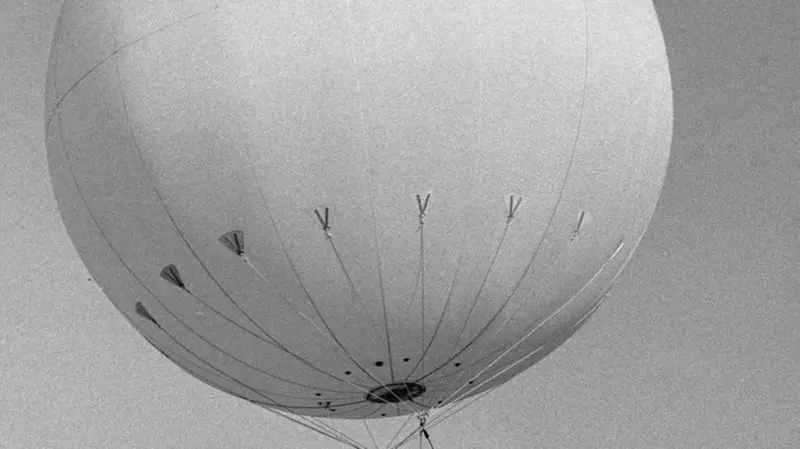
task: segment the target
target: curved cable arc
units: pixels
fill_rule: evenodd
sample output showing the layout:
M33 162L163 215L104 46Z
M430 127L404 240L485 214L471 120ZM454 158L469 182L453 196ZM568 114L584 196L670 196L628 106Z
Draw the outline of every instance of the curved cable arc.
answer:
M610 263L620 250L621 246L618 248L585 284L582 288L571 297L563 304L537 325L531 329L527 330L521 338L507 349L491 363L470 379L474 381L496 363L517 347L521 343L526 340L563 310L575 299L581 296L588 287L592 286L594 282L601 274L605 272ZM453 399L453 402L458 401L464 398L471 392L475 390L519 363L519 360L505 368L495 375L475 386L469 391L457 399ZM460 388L450 395L445 402L449 401L457 395L467 384L463 384ZM524 360L536 353L547 345L540 346L520 360ZM593 306L587 314L591 314L597 307ZM575 328L571 326L570 331Z
M362 367L350 356L352 362L358 366L371 378L380 385L381 383ZM327 335L313 323L314 322L309 321L312 326L318 331L326 338L331 338L335 339L335 335ZM355 384L345 379L345 383L346 382L359 389L364 393L371 393L365 387ZM263 274L248 260L250 259L245 259L248 264L259 276L263 278ZM308 319L306 315L299 311L297 312L305 318ZM394 392L390 390L395 396L398 399L400 399ZM389 401L383 400L387 404L391 404Z
M336 336L322 315L307 289L301 279L296 267L289 256L283 240L278 232L275 221L267 204L263 189L259 183L259 191L261 195L262 203L266 209L272 225L279 239L281 246L295 276L299 281L308 301L309 301L322 322L324 326L335 343L345 354L361 371L380 385L383 384L360 364L344 346ZM388 319L386 316L385 299L380 264L380 255L378 251L378 265L379 277L381 280L381 291L384 304L384 320L386 324L386 331L387 343L389 350L390 369L392 363L390 342L388 330ZM254 171L251 157L248 150L247 156L250 162L252 172L255 179L258 179ZM378 248L377 243L377 227L375 227L376 248ZM375 214L373 205L373 219Z
M297 355L284 346L268 333L264 334L273 341L269 341L258 335L234 321L200 298L192 292L187 289L182 291L184 291L197 301L205 306L221 317L259 340L276 348L291 356L301 362L315 371L335 380L348 384L352 386L356 386L351 382L334 375L317 367L312 363ZM321 390L340 393L349 393L346 391L329 389L318 387L312 387ZM362 386L361 388L367 391Z
M348 283L349 287L351 290L351 299L357 298L362 311L368 319L375 333L379 333L377 326L368 310L363 296L359 293L354 281L349 273L342 257L333 239L333 233L329 230L326 235L331 248Z
M445 304L443 308L432 336L421 356L404 380L407 384L408 381L413 375L432 346L435 339L439 331L452 298L461 265L466 244L466 230L463 228L462 239L462 243L452 281Z
M472 302L465 320L459 332L458 338L452 349L453 352L458 346L476 305L484 287L495 264L503 244L505 241L509 227L509 223L506 222L497 245L494 252L486 272Z
M586 38L585 42L584 67L584 80L578 116L578 122L570 158L567 166L557 200L550 214L546 228L527 265L514 287L503 304L476 336L451 358L435 369L423 376L420 380L425 378L447 366L473 344L477 341L508 305L530 270L536 257L537 257L545 239L552 230L552 226L556 213L563 198L563 196L576 153L582 127L586 104L586 98L588 90L589 56L589 47L588 12L586 0L583 0L585 34Z
M143 282L127 265L110 242L92 214L77 182L74 177L74 171L70 170L73 175L73 179L78 189L79 193L99 230L109 244L110 248L114 251L121 262L125 265L128 270L165 310L192 333L205 342L227 356L249 368L280 381L311 389L323 389L291 381L269 373L259 369L235 357L229 353L200 335L189 326L181 320L168 308L145 286ZM232 298L228 294L211 274L205 265L188 242L169 211L149 172L145 169L147 175L151 182L151 186L158 197L161 205L174 227L186 246L206 272L206 273L229 300L257 327L268 335ZM128 112L120 80L121 97L126 117L128 117ZM135 137L132 134L132 139L140 157L143 161L141 150ZM371 377L371 374L353 360L361 369ZM119 67L117 63L117 77L121 80L119 73ZM186 290L185 291L199 301L197 297ZM63 131L61 131L61 141L64 142ZM373 376L373 380L379 383ZM334 392L342 392L340 391L330 390Z
M69 166L69 170L78 195L84 205L87 212L94 223L96 228L118 260L145 291L169 313L174 316L174 315L148 287L144 283L133 271L131 267L127 264L113 245L106 235L88 204L75 175L63 135L63 131L59 122L59 131L66 161ZM274 403L275 407L284 407L284 406L250 387L204 360L195 354L168 332L164 331L164 334L190 354L213 370L218 372L223 376L238 384L244 388L250 390L263 397L267 400ZM333 428L333 433L327 433L297 419L286 417L288 419L323 435L334 439L357 449L363 448L357 444L349 443L339 437L333 436L337 430ZM177 321L185 326L187 325L178 319ZM220 351L224 354L228 353Z
M70 172L77 191L86 209L104 240L108 243L109 247L126 269L149 294L177 321L187 328L190 332L198 337L217 350L247 367L279 381L305 387L309 386L297 383L271 374L252 366L245 362L240 360L221 348L215 345L200 335L192 328L182 321L167 307L162 302L145 284L143 280L137 275L122 257L107 236L89 207L85 197L75 176L66 146L64 144L64 154L70 167ZM61 134L62 144L64 141L63 134ZM61 129L59 125L60 133Z
M362 420L364 426L368 432L373 444L374 444L375 449L380 449L374 435L372 431L369 427L366 421L367 420Z
M385 334L387 348L391 382L394 382L394 364L392 352L391 337L389 329L385 289L382 271L382 265L378 235L378 225L374 191L374 187L370 170L366 170L366 175L368 183L368 189L370 196L370 203L373 221L373 232L376 251L376 257L383 313ZM356 90L359 107L358 109L361 126L362 137L365 142L368 140L364 137L367 135L363 104L361 101L361 94L362 92L358 76L355 77ZM351 3L351 0L347 0L347 8L348 16L347 25L350 31L351 41L355 36L354 25L355 20ZM353 67L356 68L356 56L353 45L348 45ZM364 150L366 153L368 166L371 166L372 160L368 145L364 144Z
M135 147L143 164L145 173L150 181L150 185L158 198L162 208L172 224L175 231L211 280L224 295L249 321L277 344L277 340L264 330L228 293L220 284L190 244L169 210L148 168L134 132L130 127L131 137ZM312 364L280 345L280 348L313 369L327 376L332 377L337 380L342 381L331 374L319 369ZM117 64L117 74L120 85L121 97L123 107L126 117L126 123L130 123L128 110L121 79L119 72L119 65ZM245 365L257 371L283 381L300 385L294 382L271 375L248 364ZM195 332L191 331L196 335L205 341L210 344L207 340ZM241 363L245 363L232 356L230 356ZM199 301L195 295L190 293L191 296ZM234 321L228 320L237 325ZM228 319L223 314L220 315ZM250 331L242 327L243 330ZM212 308L216 313L216 309Z
M144 34L137 38L125 43L121 46L117 46L116 33L112 38L115 44L113 50L82 75L69 87L54 105L53 109L47 118L45 128L49 127L52 117L59 108L64 99L82 83L82 81L98 68L110 59L129 47L134 45L154 35L164 31L214 10L218 9L220 5L216 5L206 10L189 15ZM65 1L62 5L58 20L60 24L64 9L69 2Z
M152 338L143 332L139 331L148 343L152 346L165 357L192 376L203 382L207 380L220 390L233 396L239 397L239 395L224 387L220 387L206 376L215 376L217 375L205 369L184 357L174 350L170 350L159 347ZM313 401L318 401L322 399L329 400L343 400L352 399L352 396L344 397L334 397L328 396L322 397L298 396L266 391L262 390L258 388L250 387L251 390L267 394L273 397L280 397L290 399ZM129 321L132 321L130 317L123 313ZM317 389L317 390L330 391L330 390ZM162 330L165 334L169 333Z

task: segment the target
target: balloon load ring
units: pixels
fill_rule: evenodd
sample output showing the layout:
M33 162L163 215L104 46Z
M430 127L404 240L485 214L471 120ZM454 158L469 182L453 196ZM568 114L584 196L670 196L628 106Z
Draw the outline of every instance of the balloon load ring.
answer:
M365 399L370 402L379 403L383 404L388 403L411 402L415 398L424 394L426 390L425 386L417 383L392 383L377 387L371 390L366 394Z

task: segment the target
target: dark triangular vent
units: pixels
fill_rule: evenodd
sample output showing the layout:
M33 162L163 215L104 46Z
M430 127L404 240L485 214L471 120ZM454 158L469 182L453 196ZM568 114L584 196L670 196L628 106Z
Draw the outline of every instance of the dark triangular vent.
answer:
M171 283L177 286L182 289L186 290L185 284L182 280L177 268L174 264L170 264L164 268L161 272L161 277Z
M224 234L219 238L219 242L221 243L230 250L239 256L242 256L244 253L244 245L243 232L240 230L235 230Z
M142 302L137 302L135 306L135 310L137 314L146 319L150 321L160 328L159 324L153 317L145 307Z

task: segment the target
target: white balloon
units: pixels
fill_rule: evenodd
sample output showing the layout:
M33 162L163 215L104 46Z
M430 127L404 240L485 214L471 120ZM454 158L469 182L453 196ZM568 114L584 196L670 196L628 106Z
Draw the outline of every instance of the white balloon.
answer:
M299 414L351 419L395 416L433 408L494 388L541 359L568 338L599 304L635 249L653 212L667 166L672 128L672 98L667 60L657 18L649 1L394 1L345 2L318 0L288 2L184 0L68 2L64 6L54 39L46 95L46 131L53 186L64 222L78 253L108 297L150 343L192 375L220 389L262 405Z

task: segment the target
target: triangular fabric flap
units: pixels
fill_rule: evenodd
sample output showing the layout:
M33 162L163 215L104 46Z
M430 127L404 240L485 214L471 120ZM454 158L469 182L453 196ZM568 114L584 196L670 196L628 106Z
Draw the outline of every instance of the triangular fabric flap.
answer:
M182 280L177 268L174 264L170 264L164 268L161 272L161 276L162 278L184 290L186 289L185 285Z
M243 232L240 230L234 230L224 234L219 238L219 242L223 244L227 248L239 256L242 256L244 253L244 245Z
M150 321L156 325L156 326L161 327L158 323L147 310L143 304L141 303L143 302L137 302L135 306L135 310L137 314Z

